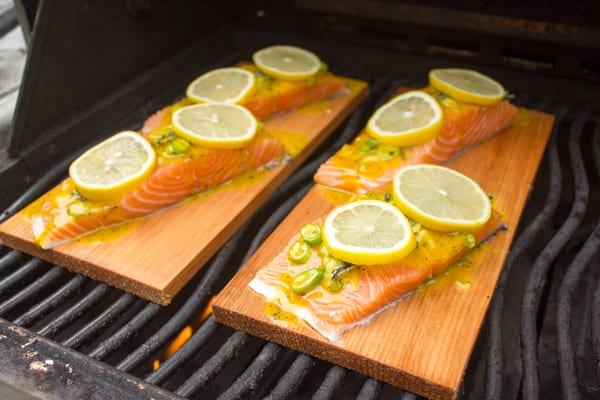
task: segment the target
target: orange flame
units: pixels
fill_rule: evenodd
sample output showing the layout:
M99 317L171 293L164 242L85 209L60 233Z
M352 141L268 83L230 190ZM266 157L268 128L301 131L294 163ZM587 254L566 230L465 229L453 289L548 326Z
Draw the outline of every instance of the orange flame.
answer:
M157 359L153 361L152 369L155 370L159 368L161 363L165 361L180 349L187 341L197 329L212 313L212 306L215 300L214 295L209 301L207 305L203 310L190 324L185 326L177 335L167 347L160 360Z

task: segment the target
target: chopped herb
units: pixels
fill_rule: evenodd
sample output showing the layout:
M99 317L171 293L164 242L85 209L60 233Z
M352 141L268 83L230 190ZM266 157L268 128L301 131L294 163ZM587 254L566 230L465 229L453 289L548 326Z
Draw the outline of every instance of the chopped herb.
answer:
M393 203L393 197L391 192L386 192L383 197L384 201L388 202L389 203Z
M380 142L375 139L369 139L359 144L358 148L358 152L361 153L368 153L378 148L380 144Z
M474 248L476 244L476 241L475 236L469 233L464 233L463 235L463 239L467 247L472 248Z
M148 136L152 145L157 145L173 140L176 136L175 132L170 128L160 128L150 132Z

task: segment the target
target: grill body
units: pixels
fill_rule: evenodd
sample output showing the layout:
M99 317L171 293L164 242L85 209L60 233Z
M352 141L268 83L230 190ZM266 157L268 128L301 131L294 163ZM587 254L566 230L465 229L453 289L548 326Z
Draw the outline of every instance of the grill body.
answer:
M313 49L337 73L369 81L370 95L305 165L286 181L167 307L162 307L7 248L0 248L0 388L33 397L76 398L89 395L98 398L309 398L414 399L414 395L353 372L216 324L211 318L198 319L212 298L309 188L317 166L363 127L370 113L399 86L424 86L428 69L449 65L475 68L495 77L516 95L515 104L557 115L555 128L525 210L479 340L470 361L459 398L464 399L598 398L600 394L600 64L600 33L597 2L466 2L450 9L439 2L345 1L221 2L117 0L102 2L41 2L33 26L29 54L10 140L10 159L0 166L0 203L4 220L64 177L69 163L80 151L109 132L136 127L155 110L181 96L187 83L201 71L249 58L253 50L274 43L291 43ZM168 345L188 327L194 328L188 341L167 360L163 356Z

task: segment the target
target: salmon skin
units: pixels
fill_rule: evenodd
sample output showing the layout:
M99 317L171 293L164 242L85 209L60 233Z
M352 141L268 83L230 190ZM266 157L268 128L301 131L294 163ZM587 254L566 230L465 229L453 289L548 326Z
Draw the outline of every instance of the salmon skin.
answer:
M300 265L293 264L288 258L288 246L282 251L267 265L259 270L249 285L251 289L265 298L267 302L285 313L291 314L308 325L330 341L336 341L347 331L356 326L368 323L372 318L418 288L424 282L445 270L468 253L473 245L463 234L446 234L422 229L416 233L418 244L417 248L402 260L391 264L370 266L354 266L342 275L342 289L334 292L328 289L324 279L320 285L304 295L295 294L289 286L295 275L311 268L319 268L323 263L323 257L314 250L307 263ZM476 244L479 245L504 227L500 215L496 211L482 228L473 235ZM298 234L289 243L299 240Z
M361 131L353 142L345 145L335 154L319 167L314 178L317 183L329 187L360 194L369 192L382 193L389 191L391 182L396 170L402 166L420 163L444 164L461 152L490 138L509 127L518 119L518 108L505 100L490 106L483 106L460 102L428 86L424 90L433 96L441 106L443 113L443 123L441 131L438 136L425 144L407 147L401 147L384 144L370 137L365 130Z
M290 157L282 143L259 133L252 143L242 149L208 149L193 145L185 157L170 157L162 156L172 132L171 121L173 112L182 107L193 104L189 99L185 98L159 110L148 118L140 131L153 145L158 156L158 166L151 176L137 187L117 198L101 201L94 201L83 197L78 193L72 180L68 178L46 194L36 203L37 211L32 213L32 226L34 241L43 249L49 249L104 228L137 219L178 203L194 195L217 187L248 172L272 167L285 162ZM264 120L292 111L305 105L330 98L344 91L346 86L344 80L323 69L313 78L297 82L288 82L272 78L262 73L251 63L240 63L238 66L254 73L258 82L255 91L243 105L252 112L257 119Z

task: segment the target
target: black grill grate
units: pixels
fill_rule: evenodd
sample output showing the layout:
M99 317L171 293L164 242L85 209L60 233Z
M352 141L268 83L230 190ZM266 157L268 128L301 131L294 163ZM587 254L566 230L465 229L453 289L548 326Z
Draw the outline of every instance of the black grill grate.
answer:
M370 80L370 95L328 142L298 171L277 190L245 226L233 236L174 301L169 307L162 307L7 248L0 249L0 317L109 366L166 390L172 397L233 399L242 398L286 399L295 398L417 399L414 395L367 377L219 325L210 317L200 324L186 343L157 369L152 371L153 360L160 358L167 346L185 326L192 324L209 302L306 192L312 183L312 176L318 165L357 133L375 107L390 96L392 90L398 86L423 84L416 78L395 79L393 74L373 76L370 72L334 68L344 74ZM555 127L520 227L497 288L485 326L468 369L460 395L461 399L559 399L587 399L600 397L600 262L600 123L597 115L564 101L554 102L517 93L517 104L553 113L557 116ZM62 161L33 185L1 215L3 220L30 202L64 176L69 158Z

